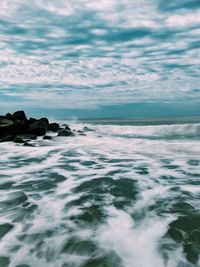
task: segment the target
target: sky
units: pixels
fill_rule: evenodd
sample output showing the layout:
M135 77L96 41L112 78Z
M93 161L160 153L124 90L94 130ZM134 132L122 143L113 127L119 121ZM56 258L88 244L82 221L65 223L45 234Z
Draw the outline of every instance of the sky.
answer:
M200 0L194 0L54 0L0 0L0 113L22 109L31 114L56 116L95 117L160 116L165 115L200 115Z

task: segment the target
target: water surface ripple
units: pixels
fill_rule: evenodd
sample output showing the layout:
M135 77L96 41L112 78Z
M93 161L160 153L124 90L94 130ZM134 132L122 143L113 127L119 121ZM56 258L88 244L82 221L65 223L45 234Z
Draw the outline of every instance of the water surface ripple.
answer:
M0 217L0 266L20 267L68 267L181 267L200 266L199 260L200 248L200 199L199 176L200 166L199 137L199 123L189 125L147 126L90 125L96 131L88 132L87 136L78 136L71 138L58 138L54 142L40 141L40 147L23 147L8 143L0 145ZM76 123L75 127L81 129L84 125Z

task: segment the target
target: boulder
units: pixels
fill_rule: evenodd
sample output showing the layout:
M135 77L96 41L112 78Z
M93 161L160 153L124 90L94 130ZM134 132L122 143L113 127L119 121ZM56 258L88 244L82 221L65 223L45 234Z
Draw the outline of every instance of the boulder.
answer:
M13 119L13 115L11 113L7 113L5 116L5 118L9 119Z
M30 129L26 132L29 134L35 135L38 136L44 136L46 133L46 129L44 128L33 128L35 129Z
M57 123L50 123L48 127L48 131L55 132L56 132L60 129L60 125Z
M25 142L23 146L32 147L34 147L34 145L27 142Z
M81 130L77 130L77 133L82 136L86 136L86 134L82 131Z
M88 132L94 132L94 130L86 126L83 128L83 131Z
M29 128L32 130L33 129L39 129L37 128L45 129L47 132L47 130L49 126L49 122L47 118L42 118L40 119L35 121L29 124Z
M15 123L13 121L5 117L0 117L0 127L3 127L12 125Z
M37 135L33 134L20 134L22 135L18 135L17 138L21 138L23 140L33 140L37 139Z
M0 142L9 142L14 141L14 136L12 135L8 135L0 139Z
M43 140L52 140L52 138L54 137L50 136L47 135L43 137Z
M62 127L67 128L68 127L69 129L69 124L65 124L67 123L63 124L62 123Z
M27 129L27 126L24 124L15 124L11 125L2 127L0 127L0 136L3 136L4 137L8 135L14 135L14 136L25 133Z
M13 120L27 121L27 118L23 110L18 111L14 112L12 116L13 118Z
M37 121L37 119L31 117L30 119L29 117L28 124L29 125L32 123Z
M63 129L58 132L58 136L73 136L74 135L73 132L65 129Z
M17 136L17 137L14 138L14 142L17 143L25 143L25 141L21 138Z

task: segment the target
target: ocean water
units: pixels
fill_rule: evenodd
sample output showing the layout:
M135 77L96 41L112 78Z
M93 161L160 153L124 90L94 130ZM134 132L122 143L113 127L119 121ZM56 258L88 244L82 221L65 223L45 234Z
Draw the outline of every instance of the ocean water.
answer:
M200 266L200 163L200 125L197 121L183 124L177 123L152 125L149 121L136 126L133 120L125 125L121 120L115 120L109 123L101 120L88 122L70 122L73 129L80 130L86 125L94 131L87 131L87 136L63 137L56 138L52 141L36 141L36 147L24 147L20 145L11 143L0 143L0 266L19 267L183 267Z

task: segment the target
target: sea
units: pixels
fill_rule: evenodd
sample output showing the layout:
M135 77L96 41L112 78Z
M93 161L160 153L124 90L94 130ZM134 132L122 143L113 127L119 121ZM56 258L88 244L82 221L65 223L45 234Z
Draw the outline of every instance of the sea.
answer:
M200 261L200 117L169 117L167 118L142 118L112 119L62 120L63 123L68 123L72 129L81 130L86 126L83 135L77 134L73 137L55 137L52 141L39 139L33 142L34 147L30 147L12 143L0 143L0 267L158 267L200 267Z

